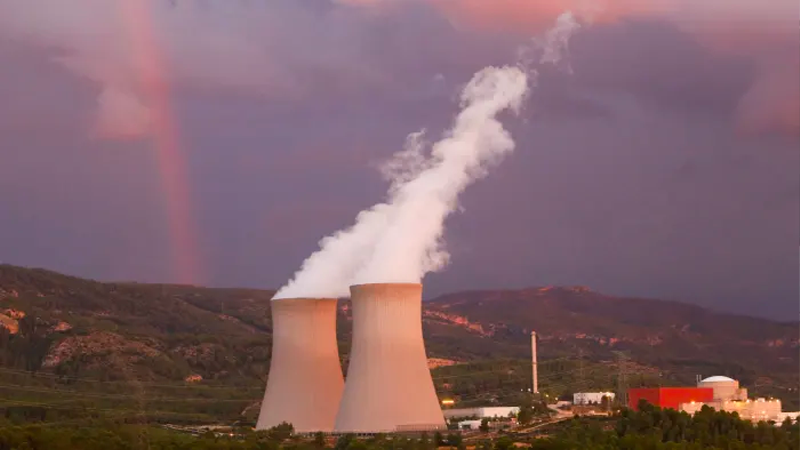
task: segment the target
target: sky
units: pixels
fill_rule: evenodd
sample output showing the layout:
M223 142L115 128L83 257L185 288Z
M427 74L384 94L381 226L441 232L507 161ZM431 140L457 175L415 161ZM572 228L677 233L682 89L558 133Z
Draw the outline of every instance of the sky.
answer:
M514 64L520 48L547 29L566 8L574 12L583 26L570 42L566 68L543 69L520 114L501 117L516 143L516 151L461 196L459 212L448 219L445 240L452 261L443 271L425 276L425 297L461 290L580 284L608 294L681 300L720 310L796 321L800 268L793 247L800 244L800 14L796 1L570 0L539 2L464 0L88 0L66 3L54 0L7 0L0 3L0 262L45 268L94 279L279 288L326 235L351 224L359 211L384 199L387 187L378 167L403 145L408 134L424 128L432 138L447 130L459 109L458 94L474 72L488 65Z

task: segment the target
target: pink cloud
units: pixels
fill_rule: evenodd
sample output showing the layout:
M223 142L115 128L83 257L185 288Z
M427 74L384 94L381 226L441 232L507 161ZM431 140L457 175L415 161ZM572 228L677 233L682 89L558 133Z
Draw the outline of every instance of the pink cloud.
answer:
M372 72L356 62L359 56L351 51L358 40L349 30L349 17L326 16L312 9L289 2L269 2L262 5L220 2L205 7L194 2L179 2L174 5L167 1L87 0L65 3L59 0L0 1L0 37L53 51L58 55L52 59L77 76L88 78L98 84L97 121L91 133L104 138L129 138L149 135L152 111L148 76L155 70L167 85L243 92L264 97L301 96L309 72L320 73L341 68L360 68L366 77Z
M98 98L98 107L94 133L98 138L119 139L130 139L150 134L153 117L151 109L143 104L139 96L131 92L111 86L105 86Z
M798 25L798 6L796 0L774 0L766 3L749 0L617 0L597 1L575 0L531 1L505 0L426 0L439 9L457 25L495 31L509 30L533 34L548 26L562 11L571 10L586 22L606 22L636 17L665 19L692 36L700 43L712 50L752 58L758 66L758 77L741 100L737 113L737 121L743 131L757 131L778 130L800 135L800 54L800 29Z

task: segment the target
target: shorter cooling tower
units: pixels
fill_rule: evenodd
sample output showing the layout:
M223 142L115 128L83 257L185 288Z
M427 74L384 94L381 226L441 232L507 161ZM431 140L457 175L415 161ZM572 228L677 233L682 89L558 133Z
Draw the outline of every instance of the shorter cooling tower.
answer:
M446 428L429 370L423 340L421 320L421 304L422 286L418 284L367 284L351 286L353 324L353 339L344 392L336 420L335 432L385 432L442 429Z
M292 423L296 432L332 431L344 386L336 337L337 299L314 299L294 298L271 301L273 332L272 353L267 385L256 427L257 430L270 428L283 422Z

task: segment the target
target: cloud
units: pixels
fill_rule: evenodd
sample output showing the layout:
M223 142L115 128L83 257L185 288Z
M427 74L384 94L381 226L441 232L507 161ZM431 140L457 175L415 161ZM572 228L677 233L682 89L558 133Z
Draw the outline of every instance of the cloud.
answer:
M622 17L633 17L665 10L664 0L643 1L639 0L561 0L539 1L497 0L492 1L474 0L426 0L462 26L468 26L495 31L503 31L508 30L532 34L543 30L558 16L565 11L571 11L584 22L606 22L616 20Z
M298 96L317 86L320 78L330 76L331 81L325 88L335 90L349 83L354 86L385 81L371 69L360 64L359 32L365 30L358 12L343 13L340 7L323 7L285 0L265 2L172 2L156 0L129 1L121 0L88 0L66 3L56 0L10 0L0 3L0 37L44 50L59 64L77 76L88 78L98 84L98 104L96 129L105 137L130 137L149 133L154 107L174 90L185 88L223 89L260 95L266 98Z
M493 31L508 30L532 34L539 31L563 10L570 9L586 22L610 22L626 19L666 20L713 51L752 58L758 66L757 77L739 103L737 121L741 129L747 131L783 131L796 135L800 134L800 57L800 29L798 25L798 9L796 0L775 0L767 3L748 0L660 0L642 1L638 0L602 1L580 0L558 0L543 2L522 2L515 0L427 0L458 24Z
M300 1L296 0L245 1L87 0L66 3L58 0L7 0L0 3L0 38L46 51L50 58L72 73L95 82L97 90L96 131L100 136L129 138L150 133L153 113L161 99L186 89L222 90L272 100L302 101L344 95L371 99L374 92L394 92L406 98L415 92L444 90L430 84L431 77L441 72L449 84L463 82L466 74L485 64L501 64L513 58L513 47L503 51L503 38L511 34L533 36L547 27L563 10L573 10L582 21L602 24L634 20L658 20L672 25L717 54L751 58L757 66L757 78L741 98L736 119L742 130L800 132L800 87L796 81L800 76L799 36L796 0L774 0L767 3L744 0L563 0L537 1L503 0L349 0Z
M105 86L98 98L98 108L97 113L95 135L101 138L133 138L148 134L151 129L152 114L149 108L142 104L141 100L134 93L110 86Z

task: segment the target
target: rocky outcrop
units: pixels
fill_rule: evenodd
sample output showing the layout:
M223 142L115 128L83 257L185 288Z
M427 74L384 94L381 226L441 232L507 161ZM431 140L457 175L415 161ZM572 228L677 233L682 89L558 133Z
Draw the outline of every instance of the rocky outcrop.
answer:
M109 332L97 332L83 336L71 336L53 345L45 357L42 364L42 368L53 368L64 362L75 359L79 356L92 362L103 363L110 356L117 358L119 363L134 363L139 362L146 358L154 358L160 355L159 351L143 343L125 338L117 334Z
M9 334L14 334L18 333L19 329L19 325L17 320L4 314L0 314L0 328L3 328L7 330Z

